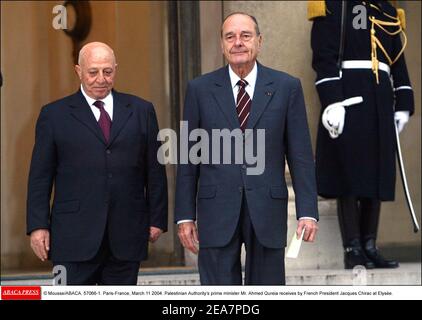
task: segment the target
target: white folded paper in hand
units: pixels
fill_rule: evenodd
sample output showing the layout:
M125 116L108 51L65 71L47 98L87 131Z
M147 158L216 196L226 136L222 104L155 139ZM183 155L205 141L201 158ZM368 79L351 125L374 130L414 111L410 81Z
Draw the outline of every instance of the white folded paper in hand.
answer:
M297 237L296 232L294 232L293 237L288 248L286 256L288 258L293 258L293 259L297 258L300 250L301 245L305 230L305 228L303 228L301 235L299 239Z

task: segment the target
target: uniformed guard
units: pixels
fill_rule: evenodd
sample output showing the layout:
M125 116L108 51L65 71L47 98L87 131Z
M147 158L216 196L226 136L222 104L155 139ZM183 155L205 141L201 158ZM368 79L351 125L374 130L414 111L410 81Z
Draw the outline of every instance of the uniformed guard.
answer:
M381 201L393 201L395 194L395 155L396 149L395 124L400 132L414 111L414 99L403 52L406 44L404 11L396 8L387 1L325 1L309 1L308 16L313 22L311 41L313 53L312 65L317 74L316 85L322 108L317 140L316 157L318 192L320 196L328 198L338 198L338 215L344 250L345 269L352 268L357 265L363 265L367 268L397 268L399 262L383 258L376 247L376 243Z

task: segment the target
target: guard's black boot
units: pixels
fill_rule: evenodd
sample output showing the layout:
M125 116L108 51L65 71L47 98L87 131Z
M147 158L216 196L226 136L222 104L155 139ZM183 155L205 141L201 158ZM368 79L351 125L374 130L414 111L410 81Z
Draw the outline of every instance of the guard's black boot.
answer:
M376 269L377 268L395 268L399 267L399 263L398 262L394 260L390 260L386 259L380 254L378 249L375 244L375 239L368 239L364 244L364 250L368 258L374 263Z
M347 246L345 248L344 255L344 259L345 269L352 269L356 266L359 265L363 266L367 269L373 269L375 266L373 262L366 256L364 251L361 246L360 241L357 239L353 239L353 240L349 242Z

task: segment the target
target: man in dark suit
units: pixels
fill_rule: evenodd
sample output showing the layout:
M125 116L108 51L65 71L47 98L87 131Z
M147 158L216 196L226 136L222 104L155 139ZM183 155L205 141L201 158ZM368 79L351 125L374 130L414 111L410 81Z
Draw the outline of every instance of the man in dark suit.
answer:
M167 188L165 168L157 162L157 151L161 145L157 142L158 126L153 104L137 97L112 90L117 67L113 50L104 43L95 42L85 45L80 51L78 64L75 68L81 82L81 89L74 94L49 104L42 108L36 127L36 136L29 177L27 208L27 230L35 254L43 261L50 258L54 265L65 266L68 285L136 285L140 262L147 257L148 240L154 242L167 228ZM54 184L54 200L50 211L50 196Z
M298 223L297 230L298 236L305 227L304 240L313 242L317 229L317 201L314 165L302 90L299 80L281 72L267 68L256 62L262 41L256 19L248 14L234 12L224 20L221 32L221 44L223 53L229 65L216 71L197 78L189 83L185 101L184 119L187 123L189 132L200 128L209 134L216 129L230 129L233 133L240 132L242 146L253 146L253 150L258 150L257 156L265 159L265 169L257 174L250 174L251 164L246 161L227 164L190 162L186 164L179 164L177 178L175 219L179 226L178 234L183 246L194 253L199 252L198 263L201 283L209 285L220 284L234 285L242 283L240 254L242 244L245 244L246 254L245 284L258 285L285 284L284 263L284 249L286 245L288 194L285 179L285 158L288 162L296 195L296 206ZM265 130L265 145L259 145L259 129ZM228 146L233 150L237 148L231 138ZM232 151L232 160L240 155ZM259 154L260 147L265 147L263 154Z

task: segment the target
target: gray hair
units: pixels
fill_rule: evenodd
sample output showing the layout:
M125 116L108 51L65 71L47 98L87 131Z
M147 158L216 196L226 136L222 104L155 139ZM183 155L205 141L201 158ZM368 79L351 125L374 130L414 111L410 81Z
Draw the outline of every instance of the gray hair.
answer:
M253 16L244 12L235 12L231 13L227 16L224 19L221 26L221 37L223 34L222 35L223 26L226 20L230 17L234 15L242 15L247 16L250 18L251 18L255 25L255 31L258 36L260 35L260 32L258 23L257 19Z

